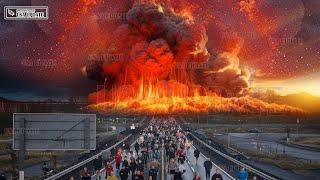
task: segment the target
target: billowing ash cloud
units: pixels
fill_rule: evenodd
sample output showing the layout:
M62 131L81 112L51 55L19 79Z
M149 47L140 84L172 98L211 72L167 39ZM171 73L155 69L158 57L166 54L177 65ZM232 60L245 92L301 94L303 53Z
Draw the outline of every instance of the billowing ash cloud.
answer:
M248 71L239 68L239 60L237 56L231 53L224 52L224 53L219 54L217 58L211 61L209 59L209 67L210 67L209 71L203 73L204 78L202 78L202 84L206 86L206 87L210 87L213 91L220 92L221 95L228 96L234 96L238 94L238 93L242 93L250 87L249 81L248 80L250 75Z
M149 3L142 4L136 3L126 12L126 20L119 25L113 32L112 38L108 46L108 53L117 54L124 54L114 61L99 61L95 63L88 64L84 70L87 77L100 81L105 81L110 89L109 92L115 92L121 86L128 86L138 90L142 81L154 84L161 87L171 87L166 89L169 91L173 88L183 88L183 95L191 95L194 87L207 91L216 91L216 89L226 91L220 95L231 94L236 95L243 92L249 87L248 78L248 74L239 68L239 60L236 54L232 52L220 52L211 51L218 56L211 56L206 47L208 39L205 28L199 24L195 24L192 20L182 17L171 11L171 8ZM170 95L170 92L160 92L164 95ZM92 98L97 94L91 94Z
M165 79L169 76L172 66L174 58L169 46L165 40L161 39L157 39L150 42L145 41L138 43L133 46L130 54L131 64L129 68L130 71L128 73L132 76L130 76L134 82L140 81L137 78L143 77L145 80L149 80L153 81L155 78L160 80Z

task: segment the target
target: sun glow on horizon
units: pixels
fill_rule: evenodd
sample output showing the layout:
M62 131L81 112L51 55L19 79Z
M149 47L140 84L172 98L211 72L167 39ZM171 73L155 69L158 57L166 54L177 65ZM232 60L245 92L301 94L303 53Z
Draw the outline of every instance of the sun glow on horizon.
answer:
M257 80L257 81L253 83L253 88L259 88L272 89L276 91L280 94L282 95L295 94L305 92L310 94L314 96L320 97L320 72L300 77L283 80Z

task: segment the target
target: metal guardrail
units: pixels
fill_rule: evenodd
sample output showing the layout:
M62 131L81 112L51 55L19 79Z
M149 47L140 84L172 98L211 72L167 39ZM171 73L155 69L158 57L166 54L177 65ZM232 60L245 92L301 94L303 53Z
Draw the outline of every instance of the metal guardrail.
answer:
M77 164L62 171L47 178L44 180L53 180L61 177L75 170L88 163L92 161L98 157L102 155L102 153L108 150L110 150L114 148L125 141L126 140L132 136L132 134L130 134L120 141L106 149L95 155Z
M214 167L215 166L218 170L219 168L219 172L220 171L232 180L237 180L233 177L223 169L212 161L211 161ZM199 154L204 157L206 159L208 159L203 153ZM197 148L193 145L191 146L195 149Z
M232 180L235 180L235 178L233 177L228 173L216 164L215 163L211 161L213 165L214 166L218 169L228 177ZM191 169L193 173L196 173L194 168L193 168L189 159L187 157L186 160ZM202 153L200 154L206 158L204 159L209 159ZM195 149L198 149L193 145L191 146ZM182 130L182 129L179 125L179 129ZM190 133L188 133L192 135L194 134ZM198 137L193 136L196 138ZM200 138L199 140L201 141Z
M192 166L190 161L188 157L186 157L186 161L192 172L194 175L196 173L194 168Z
M277 178L271 177L271 176L264 173L252 167L237 160L217 150L211 146L207 144L197 137L192 133L188 133L192 136L197 140L207 147L208 148L218 154L232 162L240 166L245 168L250 171L263 178L273 180L277 180Z
M132 142L134 143L131 143L130 147L133 147L135 143L136 143L138 139L137 139ZM105 172L105 168L102 168L102 170L101 168L99 172L101 173ZM114 164L115 162L115 160L114 159L109 163ZM95 178L97 174L95 174L91 176L91 178ZM104 151L105 151L105 150L104 149Z

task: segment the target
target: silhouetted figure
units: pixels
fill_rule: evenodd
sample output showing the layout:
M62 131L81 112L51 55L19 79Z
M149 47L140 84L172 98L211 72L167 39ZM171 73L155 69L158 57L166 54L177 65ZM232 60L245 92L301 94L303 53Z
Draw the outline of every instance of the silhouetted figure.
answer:
M211 174L211 170L213 166L212 161L211 163L210 158L209 158L204 162L204 166L206 174L206 179L209 179Z
M200 151L197 149L195 149L194 152L194 156L196 159L196 165L197 163L200 155Z
M216 171L214 175L212 176L211 180L223 180L222 176L218 171L218 169L216 169Z

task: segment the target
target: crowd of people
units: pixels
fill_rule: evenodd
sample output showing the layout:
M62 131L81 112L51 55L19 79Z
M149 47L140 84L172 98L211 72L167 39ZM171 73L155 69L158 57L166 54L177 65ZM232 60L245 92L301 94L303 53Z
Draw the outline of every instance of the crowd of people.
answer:
M167 171L170 175L171 180L180 180L185 179L186 167L185 168L186 152L187 147L186 149L187 142L186 144L186 138L185 134L181 131L175 121L171 119L170 119L164 123L165 128L166 127L164 143L166 159L167 163Z
M188 166L186 163L186 156L191 153L191 146L193 145L192 141L188 141L184 132L178 126L175 121L170 121L170 128L166 131L167 133L165 139L166 160L168 161L167 166L167 171L170 175L170 180L188 180L193 178L186 175L186 166ZM210 179L213 166L212 162L208 159L204 162L203 166L205 170L206 174L206 180ZM202 166L198 164L198 160L200 156L200 152L197 148L193 152L193 157L194 155L196 165ZM216 171L214 175L212 176L212 180L223 180L222 175ZM195 172L193 180L201 180L201 176L200 176L199 172Z
M117 180L119 176L120 180L132 179L133 180L143 180L147 178L149 180L157 180L158 175L159 173L161 157L160 149L164 141L165 133L165 126L161 126L156 123L156 121L151 121L149 126L141 132L139 137L132 147L127 144L123 144L123 147L118 149L114 157L112 159L110 156L110 152L105 152L109 155L103 155L102 161L104 161L105 176L107 180ZM102 162L99 162L98 159L93 162L93 164L97 179L100 179L101 175L100 171ZM82 179L85 179L92 176L86 167L81 171L80 175ZM112 164L113 160L115 164L115 169Z
M87 167L84 167L80 174L81 178L85 180L90 178L95 174L96 179L101 179L102 173L99 171L104 167L105 178L108 180L126 180L130 179L135 180L158 180L162 160L165 162L167 175L164 179L177 180L202 180L199 172L195 172L194 177L187 176L186 169L188 165L186 161L187 156L193 155L196 166L204 168L206 180L223 180L222 176L217 170L212 175L213 165L210 159L206 159L203 164L199 164L200 151L197 149L191 152L192 141L188 141L184 132L180 128L174 119L168 119L164 121L152 120L149 124L149 126L142 131L136 141L131 147L127 144L123 144L122 148L117 149L116 154L111 158L111 151L104 151L102 154L102 158L96 158L93 162L94 172L91 174ZM248 174L243 168L237 175L237 179L244 180L248 179ZM163 158L161 153L162 149L164 153Z

